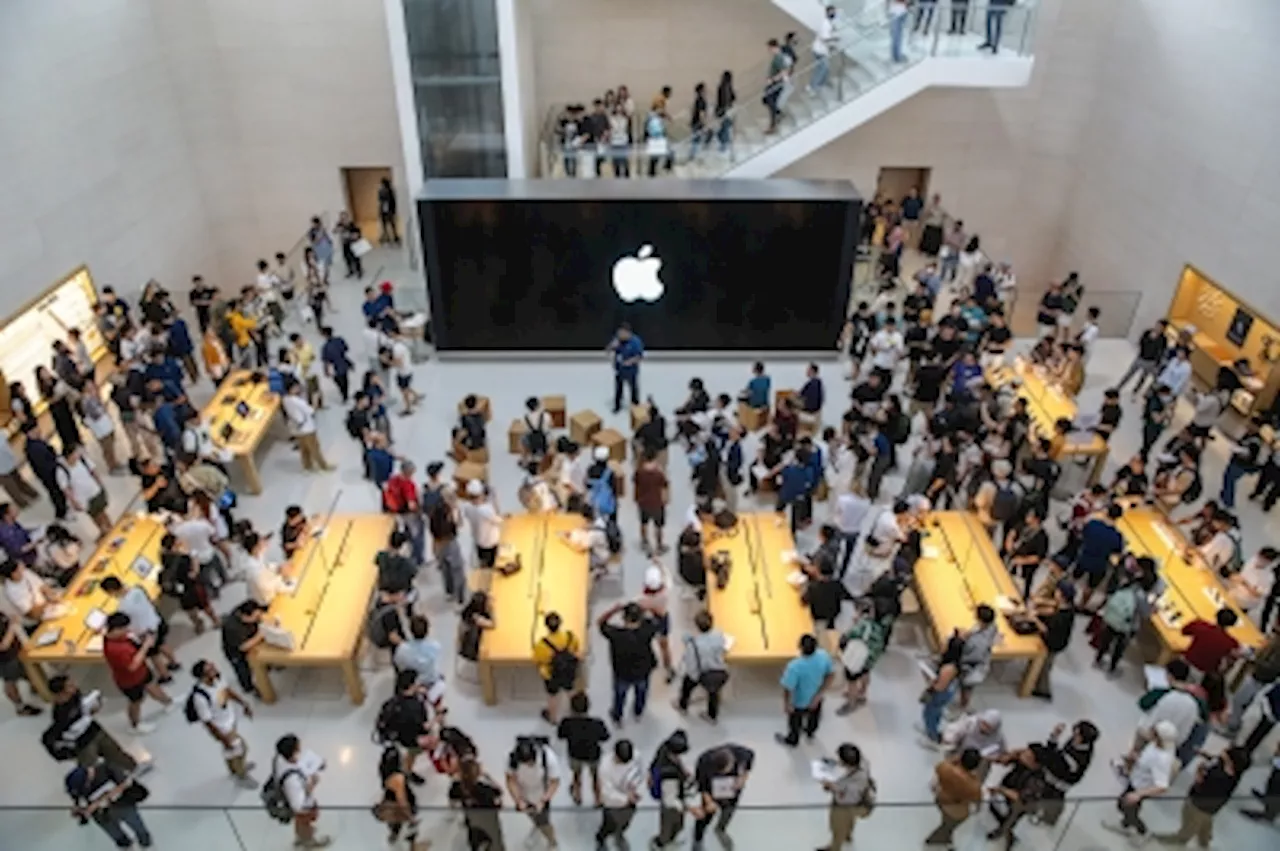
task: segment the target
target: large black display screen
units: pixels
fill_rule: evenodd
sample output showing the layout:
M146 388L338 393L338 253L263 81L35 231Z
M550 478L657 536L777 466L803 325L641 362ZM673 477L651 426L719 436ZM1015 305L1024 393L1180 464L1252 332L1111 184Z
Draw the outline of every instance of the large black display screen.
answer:
M434 328L442 350L599 350L620 322L628 321L650 349L693 350L827 350L835 344L847 305L859 203L847 183L840 198L827 183L819 197L739 197L740 193L705 198L599 197L610 183L591 180L592 198L555 197L423 198L420 211ZM811 184L786 181L802 196Z

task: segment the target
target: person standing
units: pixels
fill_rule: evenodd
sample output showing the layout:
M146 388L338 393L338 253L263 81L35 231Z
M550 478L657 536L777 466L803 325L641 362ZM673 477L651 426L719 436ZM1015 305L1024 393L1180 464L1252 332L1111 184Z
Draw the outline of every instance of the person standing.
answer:
M702 687L707 696L707 706L704 718L714 724L718 720L720 694L729 677L725 662L727 644L724 634L714 628L713 618L708 611L702 610L695 615L694 624L698 633L684 637L684 650L682 658L683 677L677 705L678 710L683 713L688 711L690 699L695 688Z
M1213 758L1202 760L1182 806L1180 826L1177 832L1169 834L1156 834L1156 839L1164 844L1184 846L1193 838L1197 839L1200 849L1209 849L1212 843L1214 819L1233 796L1244 772L1249 766L1249 755L1240 747L1229 747Z
M769 111L769 125L765 133L771 135L776 133L781 112L781 99L787 83L789 63L777 39L769 39L767 45L770 55L770 60L766 77L762 101Z
M890 33L891 61L895 63L905 63L907 59L903 51L903 46L908 14L908 5L906 0L889 0L888 9Z
M835 30L836 7L827 4L812 47L815 62L807 89L811 94L828 85L830 56L838 46Z
M582 806L582 775L589 771L591 777L594 806L598 808L602 806L602 795L601 762L602 746L611 736L608 728L600 718L590 715L590 700L584 692L577 692L570 697L570 715L560 721L557 730L557 737L566 741L571 773L570 796L576 805Z
M715 833L723 846L732 848L732 842L726 833L728 825L737 807L754 762L754 752L750 749L734 743L726 743L703 752L697 760L694 775L695 785L701 800L695 827L692 847L693 851L702 851L705 832L715 819Z
M153 843L152 837L135 804L125 794L136 795L142 787L134 785L133 776L101 758L86 765L77 766L65 777L65 790L73 802L72 816L83 821L92 820L112 839L118 848L133 849L135 840L141 848L150 848Z
M698 82L695 86L693 103L691 108L690 121L690 163L698 158L699 151L702 146L710 141L710 132L707 126L708 104L706 94L706 83Z
M1133 392L1134 399L1140 395L1145 384L1155 379L1168 350L1167 321L1161 318L1140 336L1137 346L1138 350L1132 362L1121 379L1115 384L1116 389L1122 391L1132 377L1138 376Z
M645 785L645 775L642 765L635 757L634 746L630 740L620 739L615 745L611 756L604 758L600 768L600 804L602 808L602 822L595 835L597 849L605 848L606 840L613 836L620 851L630 849L624 835L631 823Z
M380 182L378 193L379 224L380 228L379 241L382 244L392 243L400 246L401 240L398 231L397 206L397 198L389 177L383 177Z
M953 848L953 835L956 829L968 819L972 808L982 800L983 788L979 774L982 758L977 750L970 748L957 755L947 757L935 766L933 785L936 804L943 820L924 841L926 845L940 845Z
M876 787L871 775L869 766L858 748L850 743L843 743L837 749L837 766L841 773L837 779L822 781L822 788L832 795L827 818L831 832L831 841L818 851L839 851L852 840L857 819L868 816L875 799Z
M1252 656L1253 667L1250 673L1232 696L1230 713L1224 725L1216 731L1220 734L1233 739L1241 730L1244 714L1255 699L1263 690L1280 680L1280 622L1272 630L1265 645Z
M1139 753L1129 770L1126 787L1116 804L1123 817L1120 822L1103 821L1103 827L1138 842L1147 835L1148 829L1140 814L1142 804L1146 799L1162 795L1170 786L1175 774L1176 760L1175 753L1178 743L1178 729L1171 721L1165 720L1155 724L1151 731L1151 739Z
M657 619L645 616L644 610L637 603L618 603L606 610L597 620L597 626L609 644L613 686L613 700L610 716L615 725L621 725L628 693L634 692L633 714L636 719L640 718L646 706L651 674L658 664L652 645L661 625ZM622 615L621 625L610 622L620 611Z
M1274 823L1280 814L1280 742L1277 747L1272 759L1271 768L1264 788L1251 790L1254 797L1262 803L1262 809L1241 809L1240 814L1253 821Z
M989 50L994 55L998 53L1000 41L1002 37L1005 16L1009 8L1014 5L1015 0L988 0L988 10L986 16L986 40L977 49L982 50Z
M663 540L663 529L665 525L665 511L669 496L669 482L654 453L646 453L640 465L633 475L636 502L639 512L642 548L646 556L662 555L669 551ZM654 528L654 543L649 542L648 529L651 524Z
M1074 603L1076 592L1073 584L1068 580L1061 580L1054 587L1053 598L1042 598L1035 602L1033 610L1036 625L1044 642L1047 653L1032 691L1032 696L1052 701L1051 673L1054 662L1061 653L1065 652L1070 642L1074 625L1075 611Z
M131 622L129 616L117 610L108 616L102 644L102 655L109 668L114 682L129 702L127 713L131 728L137 733L144 734L154 731L155 725L141 721L140 712L145 697L150 696L169 711L174 707L173 701L158 685L147 665L148 655L156 642L156 635L148 634L139 643L131 633Z
M510 756L506 777L506 784L517 810L527 815L536 831L543 835L552 851L558 847L556 832L550 820L550 804L561 783L559 759L544 738L520 737Z
M1172 356L1167 358L1156 377L1155 382L1155 387L1166 386L1170 392L1170 398L1175 401L1183 394L1190 384L1192 376L1192 366L1189 360L1189 350L1184 346L1179 345L1173 349Z
M613 411L616 415L621 411L624 384L628 389L631 405L639 404L640 397L639 382L639 368L645 352L643 343L638 335L634 334L628 323L622 323L606 349L612 353L614 372L614 404Z
M692 790L692 778L684 763L684 756L689 750L687 735L683 730L677 730L659 745L649 768L650 790L659 800L659 831L649 842L650 849L661 849L673 845L683 826L688 797Z
M261 630L261 620L267 608L252 600L245 600L223 618L221 626L221 642L224 656L230 664L243 694L258 695L247 656L266 639Z
M279 787L292 815L295 837L294 846L305 850L329 846L332 840L329 836L317 834L316 828L319 812L315 791L326 763L313 752L303 750L297 736L290 734L282 737L277 741L271 774L272 782Z
M469 848L473 851L505 851L505 843L499 814L502 804L502 793L498 783L488 776L475 757L461 760L456 778L450 786L448 794L449 801L463 809Z
M230 687L221 684L221 676L215 664L206 660L198 660L191 669L196 681L186 702L185 712L189 722L202 724L213 739L221 745L224 760L228 770L242 788L251 789L257 788L258 784L249 774L254 764L247 762L247 744L237 730L240 712L250 719L254 716L252 707L244 697Z
M84 457L82 446L78 443L66 446L63 451L63 459L57 466L56 479L70 507L87 515L97 527L100 539L110 532L112 525L107 515L108 500L105 488L94 464Z
M1280 497L1280 448L1273 442L1268 448L1266 459L1260 467L1258 479L1248 497L1250 501L1263 500L1262 508L1266 512L1270 512Z
M321 333L324 340L320 356L326 373L334 382L340 393L343 403L349 402L350 374L355 364L350 360L348 346L344 338L335 334L331 327L326 326L321 328Z
M478 565L482 568L490 569L495 566L502 533L502 517L497 507L491 491L479 480L472 480L467 483L468 503L463 510L469 524L475 546Z
M129 618L134 638L153 637L148 657L160 685L172 681L172 673L181 670L167 641L169 627L143 587L138 584L127 589L117 576L106 576L99 584L100 589L116 601L116 611L125 613Z
M1263 440L1260 432L1261 420L1252 417L1248 422L1244 433L1237 442L1224 473L1218 501L1227 509L1234 509L1237 484L1243 476L1259 472Z
M1064 744L1058 744L1065 727L1062 723L1055 726L1040 752L1039 758L1043 771L1044 784L1043 796L1040 803L1040 814L1042 822L1052 827L1058 822L1066 808L1066 795L1083 777L1090 767L1094 753L1094 747L1099 735L1096 725L1086 719L1072 726L1070 739Z
M342 211L333 231L340 239L344 263L346 268L346 278L363 278L362 253L357 253L358 249L356 243L362 240L361 231L348 212Z
M23 699L19 690L18 683L27 677L20 656L23 646L23 639L20 625L16 619L11 619L5 612L0 612L0 680L3 680L3 689L6 696L12 703L18 716L28 717L40 714L41 710Z
M38 493L27 481L18 468L18 460L8 439L0 441L0 485L13 501L19 509L25 509L38 499Z
M303 468L308 471L316 469L323 471L331 471L335 469L325 458L319 444L314 408L304 397L303 384L295 379L288 386L282 405L290 430L296 441L300 452Z
M1140 453L1145 462L1149 458L1151 450L1171 421L1176 401L1167 385L1157 384L1148 394L1144 402L1142 417L1142 443Z
M798 745L802 730L808 740L812 741L819 725L822 707L822 695L833 679L834 667L828 653L819 647L815 635L805 635L800 639L799 646L800 655L788 662L780 681L784 694L784 705L787 717L787 734L775 734L775 740L789 748Z
M559 694L575 691L581 660L581 647L578 639L571 630L564 629L562 620L558 612L548 612L544 618L545 634L534 643L533 656L544 685L547 696L547 704L540 714L543 720L552 725L557 723L559 708Z
M722 74L717 90L716 101L714 112L715 116L719 121L717 132L720 154L731 153L733 135L734 117L732 113L736 98L731 71L725 70Z

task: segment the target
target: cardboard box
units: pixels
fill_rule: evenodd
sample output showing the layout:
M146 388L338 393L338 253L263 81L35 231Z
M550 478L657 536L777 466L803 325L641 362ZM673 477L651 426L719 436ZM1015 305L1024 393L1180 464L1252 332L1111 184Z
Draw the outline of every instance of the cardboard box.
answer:
M570 438L581 446L590 446L592 436L601 429L602 422L600 417L594 411L584 410L575 413L569 420Z
M455 484L460 495L464 495L469 481L478 480L488 484L488 473L486 464L469 461L464 461L457 464L454 473Z
M554 428L566 428L567 405L566 398L564 395L542 396L542 405L545 411L550 415L552 422Z
M775 409L780 408L785 400L789 398L795 400L796 406L796 410L800 411L800 404L797 391L788 389L778 389L775 394Z
M626 437L614 429L601 429L592 436L592 443L596 446L602 446L608 449L610 460L617 462L622 462L626 460Z
M489 460L488 446L477 449L467 450L466 455L466 461L481 465L486 465Z
M484 422L487 423L491 421L491 414L490 401L488 397L477 395L478 406L483 415ZM459 401L457 408L458 414L461 415L466 409L463 401Z
M632 405L630 408L630 420L632 432L635 432L642 425L648 422L649 418L649 409L648 405Z
M524 453L523 439L528 433L529 429L523 417L513 420L508 430L508 449L511 454L520 455Z
M755 432L768 425L770 417L769 408L752 408L744 402L739 402L737 414L738 421L747 432Z

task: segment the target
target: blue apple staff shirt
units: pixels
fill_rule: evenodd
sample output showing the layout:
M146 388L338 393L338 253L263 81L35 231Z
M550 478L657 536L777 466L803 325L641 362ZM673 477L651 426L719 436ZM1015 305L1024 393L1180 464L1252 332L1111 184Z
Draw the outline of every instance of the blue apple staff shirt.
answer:
M823 683L833 670L832 662L828 653L820 648L808 656L801 655L787 663L779 683L790 694L792 706L797 709L809 709L819 697Z
M802 410L807 413L815 413L821 410L824 400L824 391L822 381L818 376L806 381L800 390L798 394L802 402Z
M340 376L348 374L353 366L348 356L348 346L343 338L335 336L324 342L321 352L321 358L324 363L329 365L335 375Z
M615 372L621 376L635 376L638 372L639 364L624 365L624 362L635 358L642 358L644 354L644 345L638 335L633 334L630 338L617 344L614 350L614 360Z
M765 375L751 377L746 387L747 393L746 401L749 407L757 409L769 407L769 403L771 387L771 378Z
M779 474L778 501L779 506L789 504L799 499L810 491L813 485L811 468L792 460L792 462L783 467Z
M1088 521L1082 528L1080 547L1076 565L1078 570L1091 575L1099 575L1107 569L1113 556L1124 550L1124 536L1116 527L1106 520L1095 518Z

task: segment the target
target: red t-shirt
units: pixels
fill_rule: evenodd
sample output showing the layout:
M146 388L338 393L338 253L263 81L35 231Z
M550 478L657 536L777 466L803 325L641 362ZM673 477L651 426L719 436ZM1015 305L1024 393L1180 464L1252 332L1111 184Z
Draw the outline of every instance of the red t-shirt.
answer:
M1196 620L1183 628L1182 634L1191 638L1191 644L1183 654L1184 659L1193 667L1205 673L1218 671L1223 661L1237 650L1240 644L1219 625L1202 620Z
M398 473L387 480L384 486L384 506L390 511L395 513L417 509L417 488L411 479Z
M104 659L109 667L114 682L121 689L137 688L147 680L148 670L145 662L136 669L131 669L130 664L140 648L130 638L104 638L102 651Z

